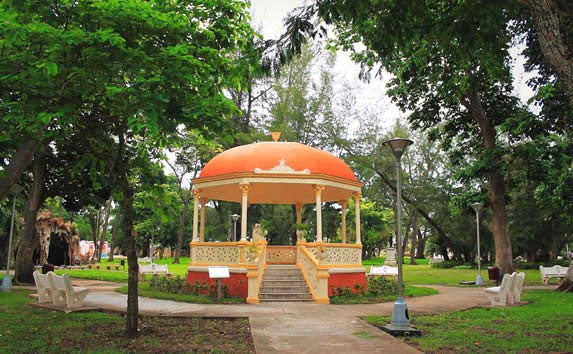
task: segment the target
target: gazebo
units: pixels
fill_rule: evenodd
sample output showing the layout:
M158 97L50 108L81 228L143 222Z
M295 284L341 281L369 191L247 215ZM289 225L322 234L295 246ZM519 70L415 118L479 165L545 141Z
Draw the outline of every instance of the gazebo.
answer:
M194 209L193 222L193 236L190 245L191 260L188 269L187 282L213 284L215 280L209 278L209 266L225 266L229 268L230 278L222 279L232 296L245 296L248 303L258 303L261 283L268 264L293 264L300 270L316 303L329 303L328 295L336 293L337 289L347 287L353 291L366 288L366 279L364 269L361 264L360 203L362 183L357 180L349 166L341 160L327 152L294 142L278 142L278 134L273 134L274 142L261 142L235 147L219 154L206 164L199 177L193 180ZM314 204L316 212L316 241L310 243L299 237L295 246L268 246L264 237L257 228L257 224L253 227L251 240L247 240L248 208L252 204L281 204L296 205L297 223L301 223L301 211L304 204ZM240 240L235 242L204 242L205 206L209 199L241 203ZM338 202L341 207L341 243L325 243L322 228L322 202ZM356 242L352 244L346 242L347 227L346 222L347 205L350 198L355 200L355 230Z

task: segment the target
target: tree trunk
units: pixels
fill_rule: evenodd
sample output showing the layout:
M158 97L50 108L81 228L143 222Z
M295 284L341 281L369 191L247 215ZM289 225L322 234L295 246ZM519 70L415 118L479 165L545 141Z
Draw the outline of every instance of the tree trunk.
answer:
M124 178L121 186L123 197L120 203L123 215L124 234L127 252L128 272L128 294L126 320L126 336L130 338L135 338L138 334L138 265L135 239L136 233L133 227L133 191L127 179L127 176L123 176Z
M99 243L99 247L98 262L101 262L101 258L102 250L104 245L108 227L109 223L109 220L111 212L111 198L109 198L106 203L106 206L104 214L104 221L102 229Z
M173 262L173 264L179 264L180 262L180 258L182 246L183 239L186 223L186 219L188 211L188 209L190 201L186 199L187 200L183 200L183 209L181 217L180 222L178 233L177 243L175 252L175 256Z
M566 277L561 284L557 287L556 291L569 292L573 292L573 262L572 262L568 269Z
M573 38L573 27L571 24L573 20L573 6L570 0L519 0L520 3L526 6L532 17L536 30L537 37L539 41L542 53L551 66L562 85L570 106L573 110L573 51L571 38Z
M415 266L416 262L416 251L417 237L419 230L419 226L418 222L417 213L414 213L414 218L412 228L413 226L411 239L410 258L410 264Z
M113 257L118 233L120 216L121 212L120 213L121 208L118 208L114 221L114 223L112 235L110 249L111 247L110 255L108 259L108 262L112 262L114 261Z
M32 184L28 198L27 209L25 215L25 223L22 237L18 247L18 252L15 267L15 281L17 284L22 283L34 283L33 275L34 269L34 263L33 259L34 251L39 243L37 239L36 228L36 215L43 201L43 196L45 172L45 160L40 154L36 154L33 165L33 179Z
M469 89L468 96L462 99L462 103L468 110L478 125L483 139L483 143L485 150L489 152L492 157L492 168L488 174L488 197L492 210L492 221L490 227L494 237L496 252L496 264L500 269L500 276L514 271L511 244L505 198L505 182L499 170L500 162L498 157L495 157L496 141L496 133L495 129L486 115L481 103L478 91L472 88Z
M424 236L425 232L424 231L423 233L421 229L419 229L417 239L417 243L416 258L419 259L425 259L425 254L424 254L426 242L427 238Z
M38 145L37 141L31 139L26 141L21 145L19 146L0 179L0 200L1 202L8 193L9 195L12 185L18 182L23 171L27 169L33 161L34 155L37 149Z

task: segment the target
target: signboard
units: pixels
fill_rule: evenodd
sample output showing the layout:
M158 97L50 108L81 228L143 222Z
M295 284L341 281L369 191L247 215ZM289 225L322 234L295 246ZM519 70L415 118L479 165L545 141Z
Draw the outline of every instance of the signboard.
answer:
M212 279L230 278L229 270L229 266L208 266L209 276Z

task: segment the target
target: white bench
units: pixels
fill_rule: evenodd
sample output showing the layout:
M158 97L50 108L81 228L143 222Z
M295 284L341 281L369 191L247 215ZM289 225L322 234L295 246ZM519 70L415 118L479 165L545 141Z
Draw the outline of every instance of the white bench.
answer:
M165 276L170 277L172 274L168 272L168 268L167 264L158 264L153 263L149 264L139 264L139 280L141 281L145 280L145 275L150 274L154 276L163 275L167 275Z
M65 306L68 308L77 308L82 306L84 301L88 294L88 288L75 287L73 286L71 280L67 274L60 276L57 275L53 272L48 272L48 276L52 297L53 304L57 306Z
M558 278L558 283L561 283L565 278L567 274L568 268L563 266L555 265L556 266L548 267L540 266L539 268L541 275L542 282L544 285L548 285L550 281L551 278Z
M510 292L513 290L513 283L518 274L514 273L512 275L504 274L502 281L500 286L486 288L484 292L490 302L492 306L505 306L508 298L511 293L513 302L513 293Z
M366 275L371 276L393 276L397 277L398 275L398 268L384 265L382 266L371 266L369 273Z
M525 277L525 273L523 272L519 272L521 273L518 273L516 278L514 281L513 293L513 297L512 301L510 301L511 304L518 303L520 302L521 294Z
M35 281L36 288L38 293L38 302L43 303L52 302L52 298L50 284L47 274L39 273L37 270L33 272L33 276Z

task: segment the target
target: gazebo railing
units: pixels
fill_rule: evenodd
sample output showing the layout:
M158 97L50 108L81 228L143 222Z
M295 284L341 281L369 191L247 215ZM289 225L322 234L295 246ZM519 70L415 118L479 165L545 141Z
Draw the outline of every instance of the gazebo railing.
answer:
M191 264L197 265L199 264L203 265L232 264L241 264L241 249L236 242L193 242L191 245Z
M298 247L297 258L297 265L302 272L316 303L329 303L328 292L328 269L320 264L319 260L314 256L306 246L301 244L296 247Z
M297 260L297 253L296 246L267 246L266 251L267 255L266 256L268 264L296 264Z

